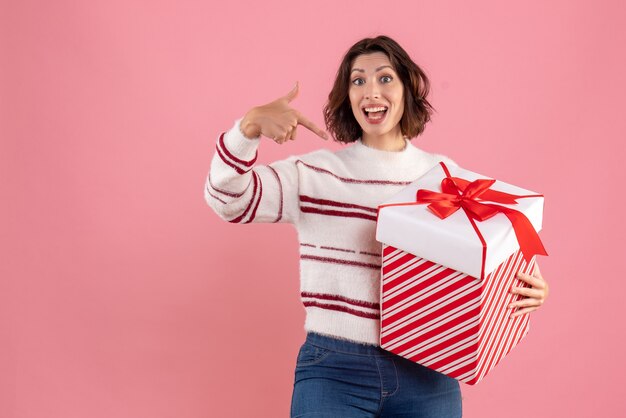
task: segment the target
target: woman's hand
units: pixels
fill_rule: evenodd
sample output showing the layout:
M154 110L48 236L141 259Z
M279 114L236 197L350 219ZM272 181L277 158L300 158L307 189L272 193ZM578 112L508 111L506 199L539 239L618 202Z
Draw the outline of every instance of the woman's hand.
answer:
M262 134L280 144L288 140L296 140L297 126L302 125L324 139L328 139L328 135L298 111L288 105L298 94L299 86L297 82L293 89L285 96L279 98L265 105L254 107L245 115L241 122L241 130L247 138L255 138Z
M511 318L536 310L544 303L549 293L549 286L542 276L537 263L534 267L533 276L519 272L516 277L532 286L530 288L524 287L513 287L510 292L514 294L518 294L528 297L511 303L508 307L512 309L515 308L520 308L510 315Z

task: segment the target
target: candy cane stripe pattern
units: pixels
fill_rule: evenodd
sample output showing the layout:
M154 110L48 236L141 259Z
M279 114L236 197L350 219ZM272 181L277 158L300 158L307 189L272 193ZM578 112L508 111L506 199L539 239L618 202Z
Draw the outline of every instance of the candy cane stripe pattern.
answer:
M519 249L482 280L432 262L383 243L381 289L381 328L380 343L381 347L398 355L471 385L476 384L508 354L529 331L529 313L511 319L508 304L523 297L509 292L512 286L528 286L514 276L520 271L529 274L534 270L535 256L527 262Z

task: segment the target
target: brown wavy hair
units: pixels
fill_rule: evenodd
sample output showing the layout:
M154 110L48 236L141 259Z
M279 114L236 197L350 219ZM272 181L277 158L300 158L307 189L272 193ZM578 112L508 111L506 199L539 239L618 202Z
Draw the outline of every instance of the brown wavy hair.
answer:
M336 141L347 143L356 141L362 134L362 129L355 118L350 104L349 93L351 67L357 56L377 52L382 52L386 54L392 66L402 82L404 87L404 112L400 122L402 134L410 139L417 136L423 132L425 125L430 120L430 116L434 109L426 99L430 88L430 83L424 71L416 64L412 60L404 49L395 40L383 35L372 38L365 38L357 42L346 52L338 69L333 87L328 97L328 101L323 109L325 123L327 128L332 134Z

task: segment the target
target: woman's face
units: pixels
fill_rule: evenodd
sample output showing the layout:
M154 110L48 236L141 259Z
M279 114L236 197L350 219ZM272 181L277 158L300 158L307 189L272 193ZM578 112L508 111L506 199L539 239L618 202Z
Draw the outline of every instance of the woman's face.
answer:
M375 52L357 56L351 67L349 95L352 110L355 117L364 132L364 136L382 136L395 130L400 131L399 121L401 120L404 110L404 88L402 82L393 68L386 54L382 52Z

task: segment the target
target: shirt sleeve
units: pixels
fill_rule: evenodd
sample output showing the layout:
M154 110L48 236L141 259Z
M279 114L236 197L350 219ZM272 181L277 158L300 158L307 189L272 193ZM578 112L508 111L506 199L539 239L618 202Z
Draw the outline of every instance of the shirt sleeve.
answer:
M299 182L296 164L298 157L294 156L266 165L256 165L260 137L249 139L244 136L240 128L241 118L239 118L231 129L219 135L205 185L204 196L207 203L220 218L229 222L238 223L264 222L269 223L296 223L299 217L299 207L298 188Z

